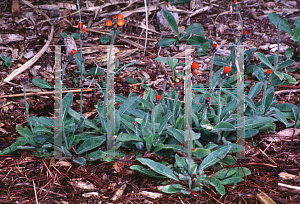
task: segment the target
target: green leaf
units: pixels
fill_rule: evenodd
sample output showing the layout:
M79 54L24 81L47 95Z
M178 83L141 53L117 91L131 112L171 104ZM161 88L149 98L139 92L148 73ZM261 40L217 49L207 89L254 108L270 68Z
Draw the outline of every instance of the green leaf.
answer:
M164 149L171 149L175 151L186 152L185 148L179 145L166 144L168 145L164 145Z
M291 66L294 62L294 60L290 59L288 60L287 60L281 63L277 68L277 70L280 70L286 67Z
M236 127L231 124L227 122L221 122L215 126L212 130L212 132L216 132L227 131L235 131L236 129Z
M230 150L231 148L231 146L225 146L221 148L217 150L216 150L211 153L206 157L203 160L199 167L199 170L203 170L202 171L218 162L219 160L224 158Z
M265 79L264 80L265 75L261 67L255 66L254 69L254 73L256 77L260 82L264 83Z
M106 139L106 137L104 136L94 136L96 137L92 137L86 140L81 144L77 150L77 154L79 154L79 155L84 153L88 151L98 147L102 145Z
M252 137L257 134L258 134L259 131L256 129L249 129L245 130L245 139Z
M80 37L78 33L74 33L70 36L76 40L81 38Z
M212 152L208 149L198 148L195 148L192 152L193 156L200 158L202 158L210 154Z
M22 146L28 143L28 139L23 137L18 137L15 142L8 147L7 147L1 151L0 150L0 155L4 155L9 154L17 150L18 148L18 146Z
M95 151L90 153L86 156L88 161L94 161L100 158L102 158L106 156L106 153L102 151Z
M164 9L163 14L164 18L166 19L173 30L175 32L177 36L178 39L179 37L179 35L178 26L175 20L175 19L171 13L165 10Z
M13 66L12 65L12 63L10 62L6 62L8 61L4 62L4 66L5 65L9 67Z
M101 45L102 44L106 44L110 41L110 37L107 35L106 35L100 38Z
M183 158L185 157L179 157L177 153L175 156L176 163L175 161L175 166L177 166L177 167L182 169L184 170L188 170L188 166L185 159Z
M62 101L62 120L64 121L71 106L73 101L73 96L72 92L68 92L70 93L67 93L64 97Z
M22 125L18 125L17 124L16 129L21 136L28 138L33 136L33 135L29 128L27 127L24 128L24 129L20 126Z
M62 31L61 36L66 39L68 37L67 33L63 32Z
M293 77L287 74L283 73L284 77L284 79L288 80L288 83L292 84L296 84L297 82L297 80Z
M122 105L120 105L119 111L120 115L124 114L128 109L132 109L136 108L136 107L138 104L139 100L138 99L140 98L136 97L130 97L132 98L128 98Z
M168 64L168 60L166 58L162 57L159 57L154 59L158 62L162 62L166 64Z
M275 112L274 116L281 122L285 125L288 126L289 124L288 122L280 110L276 108L272 107L271 106L270 112L276 111Z
M166 128L168 129L168 134L172 135L174 138L180 142L180 144L183 144L184 142L184 131L182 130L177 129L170 127Z
M177 177L173 174L173 170L172 170L168 167L162 164L151 160L146 158L138 158L136 159L144 165L147 165L149 167L154 171L158 173L167 177L176 181L179 181Z
M219 179L222 179L227 178L231 176L235 176L244 177L246 174L246 176L251 174L251 172L248 168L244 167L243 166L243 170L241 167L232 167L234 168L226 169L222 169L215 173L214 176L215 177ZM245 171L245 175L244 173Z
M85 74L85 70L84 59L82 59L81 53L77 51L74 56L75 56L75 61L77 65L79 67L80 73L81 71L84 75Z
M240 177L231 177L227 178L221 181L222 186L223 185L236 184L241 182L245 180L244 179Z
M184 32L182 36L181 36L179 40L181 40L191 34L195 35L199 35L199 33L204 31L204 30L201 24L197 23L192 23Z
M86 159L82 157L78 157L80 158L73 159L73 163L74 162L81 165L85 165L86 163Z
M6 62L11 62L12 60L12 58L11 57L7 57Z
M284 77L283 73L281 73L277 71L273 71L273 72L281 81L285 78Z
M135 84L140 82L136 79L134 78L133 78L128 78L127 77L126 82L130 84Z
M144 140L139 137L132 135L128 135L130 134L123 133L122 135L117 137L117 142L144 142Z
M261 61L263 63L271 69L273 70L273 67L269 60L266 56L261 53L257 52L254 53L257 55L257 56Z
M210 46L210 42L205 42L202 47L203 54L206 54L206 52Z
M94 67L90 69L86 75L88 76L89 75L95 75L96 72L96 76L97 75L103 76L103 74L104 74L102 69L98 67L98 70L97 67ZM97 74L96 71L96 69L97 70Z
M33 132L37 135L49 134L49 135L53 134L51 130L42 126L38 125L37 126L33 128Z
M266 95L265 98L264 105L265 111L266 113L269 109L273 101L274 97L274 88L273 86L269 88L268 88L265 94Z
M1 59L4 61L6 61L6 57L3 55L2 54Z
M160 122L160 125L158 130L158 134L161 135L162 133L167 127L168 126L167 123L171 117L172 115L171 111L169 109L167 113L165 116L164 115Z
M215 57L214 59L214 63L213 61L214 65L222 66L221 67L229 66L228 62L218 57Z
M133 165L129 167L131 168L129 169L137 171L141 173L150 177L159 178L165 178L167 177L157 175L157 174L152 171L149 170L139 165Z
M291 35L293 35L293 33L289 24L287 20L285 19L281 19L280 24L280 29L290 34ZM279 14L273 13L269 13L267 14L269 19L273 25L277 28L278 23L279 19Z
M53 89L53 87L49 85L49 83L42 79L37 78L33 78L35 79L32 79L32 83L37 86L41 88L46 88Z
M165 193L172 194L177 193L181 190L185 190L185 188L179 184L174 184L172 185L167 185L162 188L162 191Z
M255 116L245 116L245 130L250 129L255 129L261 127L266 124L269 123L271 123L277 121L277 120L271 117Z
M250 88L248 95L248 96L252 101L256 95L260 92L263 86L263 83L261 82L259 82L255 84Z
M288 48L287 50L286 48L285 55L287 58L290 58L294 56L294 49L290 48Z
M126 64L116 71L115 71L114 75L113 75L110 77L114 76L119 72L127 67L139 62L140 61L136 61ZM117 59L117 61L118 61L118 60Z
M166 38L164 39L163 39L158 42L158 46L163 47L167 47L171 45L173 43L177 41L176 39L170 38Z
M251 109L255 110L256 108L256 107L253 101L247 96L245 96L245 100L246 104L250 106Z
M158 135L150 134L146 136L144 136L144 140L146 141L146 147L147 151L149 151L150 153L151 149L151 148L153 144L153 140L155 136L156 136Z
M71 108L69 108L68 114L74 118L75 120L79 122L80 120L81 122L80 115L80 114L75 111ZM101 129L98 127L93 123L91 121L85 120L85 125L96 130L97 130Z

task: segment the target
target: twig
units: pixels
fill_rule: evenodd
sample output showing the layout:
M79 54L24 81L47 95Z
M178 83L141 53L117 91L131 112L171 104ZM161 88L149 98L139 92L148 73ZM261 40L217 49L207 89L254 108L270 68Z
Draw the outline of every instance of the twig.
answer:
M51 31L48 37L48 39L46 43L42 49L32 58L20 67L14 71L8 76L4 79L5 84L6 83L10 81L16 77L18 75L23 72L27 69L31 67L44 53L47 49L49 45L52 40L54 31L54 27L52 23L49 21L49 22L51 26ZM35 9L43 15L49 20L50 19L49 17L30 3L24 0L22 0L24 4L25 4L34 9Z
M34 181L33 179L33 184L35 196L36 204L38 204L38 200L36 190L36 186Z
M54 91L47 91L45 92L36 92L26 93L26 96L30 96L43 95L53 94L56 92ZM8 95L4 95L0 96L0 98L6 98L21 97L24 95L22 94L10 94ZM81 91L79 90L65 90L67 91L62 91L62 93L66 93L73 92L73 93L75 92L76 93ZM83 91L89 92L91 91L95 91L95 89L84 89Z

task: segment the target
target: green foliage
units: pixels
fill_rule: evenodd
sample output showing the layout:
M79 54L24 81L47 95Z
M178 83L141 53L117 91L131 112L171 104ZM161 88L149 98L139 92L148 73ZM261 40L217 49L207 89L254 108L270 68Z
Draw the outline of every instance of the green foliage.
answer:
M8 67L11 67L12 65L11 60L12 62L12 58L10 57L6 57L3 55L2 54L1 58L4 62L4 65Z

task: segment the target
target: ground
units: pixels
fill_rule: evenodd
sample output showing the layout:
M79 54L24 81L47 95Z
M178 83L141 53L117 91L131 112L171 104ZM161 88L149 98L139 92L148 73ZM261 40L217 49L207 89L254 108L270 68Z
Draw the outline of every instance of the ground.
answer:
M139 162L135 161L134 152L122 150L129 154L127 158L113 162L95 162L86 166L80 166L74 162L61 164L49 159L34 157L31 152L21 152L11 155L0 156L0 203L35 203L37 198L40 203L193 203L258 203L258 193L264 192L277 203L300 203L299 191L281 187L277 183L283 183L299 187L300 167L299 135L296 135L294 146L289 146L290 137L276 142L265 139L277 133L257 134L253 139L246 142L246 157L230 167L245 166L253 172L243 182L233 186L226 186L226 196L221 196L212 189L205 188L194 196L178 194L163 195L159 198L151 199L140 192L145 191L161 193L157 187L162 185L163 180L152 179L131 171L128 167ZM75 1L30 1L34 8L21 1L21 10L19 17L13 18L10 9L11 2L4 0L0 5L1 15L0 24L2 44L0 48L1 55L14 57L11 68L0 64L0 150L12 144L19 135L16 130L16 124L26 125L25 102L23 96L22 78L29 75L30 83L33 78L44 78L52 87L54 83L54 75L55 45L63 44L62 32L69 34L78 32L77 25L79 18ZM149 16L149 31L146 51L144 56L145 32L142 21L145 17L145 12L131 12L144 7L143 1L117 1L87 1L90 7L102 6L101 11L86 10L86 2L80 0L82 22L87 26L88 39L83 42L83 51L87 69L94 67L96 62L100 67L105 65L106 48L101 47L100 39L111 30L105 26L105 21L115 13L124 13L126 24L120 30L121 34L115 41L116 58L120 60L120 66L138 60L137 65L128 67L115 76L115 93L127 96L131 92L142 95L144 91L140 83L130 84L126 82L126 78L135 78L140 82L142 78L146 78L145 84L154 83L153 87L161 94L164 72L161 65L154 60L158 55L167 57L182 53L182 49L174 46L160 50L156 43L168 32L161 30L154 15L154 9ZM286 19L292 24L299 16L300 3L296 1L266 1L242 0L239 4L247 35L243 43L246 51L253 48L265 54L273 54L277 51L271 48L277 47L277 32L275 26L268 20L267 13L287 11ZM203 0L198 9L209 7L204 11L188 19L189 4L175 4L176 8L182 10L179 14L179 27L198 22L203 25L205 37L218 43L219 53L226 55L227 45L234 42L235 38L240 35L241 28L239 18L235 11L231 0ZM54 98L52 93L44 94L42 90L29 83L27 87L27 98L30 108L30 116L53 116ZM16 76L8 83L3 83L5 78L39 52L49 38L51 27L45 18L37 9L41 10L53 20L54 32L50 45L33 65ZM276 87L275 96L279 103L287 102L298 105L300 87L298 83L294 85ZM95 106L103 94L98 90L84 92L83 113L87 113L90 119L96 116ZM198 83L207 83L209 73L206 69L210 67L211 50L207 55L194 59L201 64L200 74L196 78ZM64 83L68 87L77 87L72 78L78 75L76 63L70 63L66 69L66 78ZM98 192L96 196L87 198L81 195L87 192L75 186L75 179L80 179L84 184L91 183L93 192ZM290 35L280 30L281 49L281 56L287 47L295 47ZM282 171L298 176L289 180L283 180L278 176ZM79 112L79 95L77 91L72 108ZM297 70L291 74L299 80L299 64L296 58L294 66ZM116 202L111 200L114 194L121 188L125 188ZM156 160L164 159L145 151L146 157ZM283 124L276 123L276 133L286 128ZM10 42L5 34L16 34L15 39ZM116 171L116 165L126 170L123 175ZM246 80L255 83L256 77L248 76ZM34 52L31 57L26 58L30 51ZM157 1L147 2L155 6ZM65 60L65 49L63 48L63 60ZM166 68L170 75L172 69ZM59 10L50 8L55 5ZM101 77L95 79L101 83ZM285 166L284 160L289 155ZM168 83L167 90L171 87Z

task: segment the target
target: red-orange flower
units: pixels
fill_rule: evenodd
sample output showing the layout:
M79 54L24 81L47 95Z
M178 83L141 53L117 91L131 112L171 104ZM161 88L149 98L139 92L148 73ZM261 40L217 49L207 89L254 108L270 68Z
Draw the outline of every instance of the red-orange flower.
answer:
M247 33L247 31L245 29L243 32L243 35L246 35Z
M192 67L192 69L198 69L199 67L198 63L197 62L193 62Z
M78 28L83 28L83 23L81 22L78 23Z
M157 95L156 98L157 100L161 100L161 95Z
M237 4L237 0L234 0L234 4Z
M76 50L72 50L71 53L72 56L76 54Z
M117 15L115 14L112 18L113 20L116 19L117 19Z
M112 21L111 20L107 20L106 22L106 26L110 27L111 25L112 27Z
M267 71L267 74L271 74L272 72L269 68Z
M216 48L217 46L217 44L215 43L213 43L213 48Z
M120 19L117 23L117 25L121 27L122 26L126 23L125 22L123 19Z
M81 30L82 32L86 32L86 27L84 26Z
M224 69L224 73L228 74L231 70L231 68L227 66L225 66Z
M194 75L198 75L198 72L197 71L193 71L193 72Z

